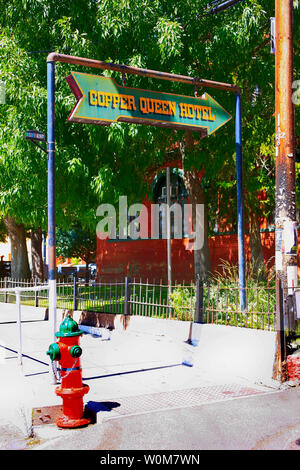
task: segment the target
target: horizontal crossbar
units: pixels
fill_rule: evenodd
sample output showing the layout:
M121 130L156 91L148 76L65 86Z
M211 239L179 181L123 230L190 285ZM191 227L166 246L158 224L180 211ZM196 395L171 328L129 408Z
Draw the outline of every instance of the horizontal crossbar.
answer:
M239 86L200 78L181 75L146 69L119 64L110 63L103 61L79 57L56 53L50 53L47 58L47 62L60 62L107 70L113 70L125 74L131 74L143 76L150 78L153 78L184 83L192 85L220 89L236 93L241 95L241 90Z

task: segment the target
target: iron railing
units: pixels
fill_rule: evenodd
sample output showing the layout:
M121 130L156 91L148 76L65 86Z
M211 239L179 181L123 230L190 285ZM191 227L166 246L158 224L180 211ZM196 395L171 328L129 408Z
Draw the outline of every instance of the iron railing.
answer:
M57 308L68 310L81 310L117 314L127 314L140 316L179 320L269 330L276 331L276 294L275 283L268 281L263 283L253 282L245 286L246 308L242 312L239 301L240 287L237 282L227 281L207 282L203 283L198 280L195 284L175 283L171 287L165 283L139 279L126 278L118 281L108 281L102 280L86 282L75 278L57 277ZM43 307L48 307L48 295L47 284L43 284L36 280L15 280L10 278L0 279L0 302L16 303L16 295L10 289L22 286L21 299L21 304ZM44 285L45 289L32 291L31 288Z

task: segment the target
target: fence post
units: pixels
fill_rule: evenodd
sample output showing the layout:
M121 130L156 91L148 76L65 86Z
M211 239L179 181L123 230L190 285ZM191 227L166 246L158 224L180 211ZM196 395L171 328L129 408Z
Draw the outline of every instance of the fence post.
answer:
M195 311L195 315L194 322L197 323L203 323L203 313L204 308L203 297L203 281L198 278L196 280L196 298Z
M38 307L38 291L36 290L34 294L35 296L35 307ZM34 281L34 286L37 287L37 279L35 276Z
M73 294L73 309L74 311L78 310L78 282L77 275L78 274L74 273Z
M4 300L6 304L8 301L8 295L7 291L5 291L5 298ZM5 277L4 285L5 289L7 289L7 277Z
M130 315L130 305L131 287L131 280L130 278L126 276L125 279L125 297L124 310L124 314L126 315Z

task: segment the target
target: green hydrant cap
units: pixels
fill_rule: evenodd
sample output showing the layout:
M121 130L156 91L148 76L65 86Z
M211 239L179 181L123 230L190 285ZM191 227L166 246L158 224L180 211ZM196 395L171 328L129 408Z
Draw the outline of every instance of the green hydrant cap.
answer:
M51 361L59 360L61 356L59 347L57 343L52 343L49 347L48 351L45 353L50 356Z
M63 321L60 326L59 331L55 333L56 338L57 337L70 337L82 335L83 332L79 330L77 322L74 320L68 315Z
M70 352L71 356L75 358L79 358L81 356L82 352L82 350L80 346L76 345L74 345L70 350Z

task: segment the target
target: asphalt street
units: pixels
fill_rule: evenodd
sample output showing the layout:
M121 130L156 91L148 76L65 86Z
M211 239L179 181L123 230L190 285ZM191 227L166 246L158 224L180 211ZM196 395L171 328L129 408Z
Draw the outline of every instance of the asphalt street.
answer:
M3 321L0 327L0 372L1 376L0 401L0 450L17 450L36 451L71 450L109 452L146 451L257 450L300 450L300 386L283 385L272 381L268 384L252 382L243 378L213 373L200 366L187 367L182 362L187 345L178 339L147 331L116 331L109 335L106 329L101 336L85 334L81 337L83 377L83 382L89 385L90 391L85 397L85 408L92 421L87 427L76 429L59 429L54 420L60 415L62 406L61 398L55 395L55 385L50 383L49 364L46 352L51 338L49 322L30 317L22 322L23 347L23 363L21 368L18 362L18 330L14 321Z

